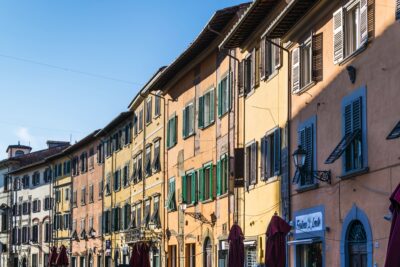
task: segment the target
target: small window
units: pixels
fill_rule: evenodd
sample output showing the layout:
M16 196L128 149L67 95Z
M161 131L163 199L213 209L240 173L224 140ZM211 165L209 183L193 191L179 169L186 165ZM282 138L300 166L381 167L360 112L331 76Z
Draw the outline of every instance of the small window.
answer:
M203 95L204 96L199 97L199 104L198 123L198 127L200 128L204 128L214 123L214 119L215 115L214 114L214 110L215 94L214 89L211 89Z
M111 175L109 172L107 175L105 189L105 194L107 195L111 194Z
M152 174L151 161L151 147L150 145L146 147L145 160L145 164L144 169L146 177L151 175Z
M302 173L299 177L296 177L296 181L299 187L302 187L312 185L316 182L313 177L312 173L316 167L316 146L315 148L316 142L316 129L315 125L316 121L314 116L313 118L307 121L303 122L300 126L298 130L298 143L306 152L306 157L305 162L303 167L306 171Z
M255 79L254 78L255 68L254 70L255 58L255 51L253 48L253 52L249 54L243 62L243 77L244 93L247 94L254 88Z
M174 115L168 120L167 129L167 148L170 148L176 145L177 141L177 127L176 120L177 122L177 117L178 116Z
M73 193L72 198L72 205L73 207L77 207L77 192L76 189Z
M184 203L191 204L195 204L197 201L197 176L195 171L191 171L187 173L186 174L186 175L182 177L182 189L181 187L182 195L182 202Z
M186 138L194 134L194 107L193 103L188 103L190 104L186 105L183 111L182 124L183 122L182 128L183 126L182 130L183 138Z
M65 188L64 197L65 197L65 201L68 201L70 197L70 189L69 188Z
M114 172L114 181L113 179L114 190L115 192L120 190L121 186L121 170L118 170Z
M219 84L218 85L218 116L222 116L223 115L229 111L231 104L231 75L229 74L222 78Z
M29 175L24 175L22 178L22 188L25 189L29 188L29 187L30 181L29 183L30 178Z
M63 169L64 175L70 175L71 173L71 162L72 161L68 160L64 162L63 165Z
M261 140L261 180L266 180L271 177L276 176L280 174L280 157L281 145L280 128L278 128L271 133L264 136Z
M224 194L228 192L229 173L228 172L228 157L227 155L223 155L219 161L217 163L217 196L223 195Z
M151 123L152 119L152 98L151 96L147 99L146 104L146 124L147 124Z
M155 112L154 116L157 117L160 115L161 115L161 97L159 96L155 96Z
M254 142L246 146L245 153L245 181L247 185L252 185L256 184L257 180L257 142Z
M154 142L154 157L152 165L152 167L155 173L160 171L161 169L160 151L160 141L159 139Z
M85 205L86 203L86 187L83 187L81 190L81 205Z
M213 198L213 192L214 176L213 167L214 167L212 163L211 163L204 165L202 169L199 170L199 200L201 201L205 201L209 200Z
M260 58L261 79L265 80L272 76L281 65L281 49L276 45L281 45L280 39L276 39L268 40L264 37L261 41L260 48L261 46L261 60Z
M94 201L94 185L92 184L90 185L89 186L89 203L93 203Z
M141 132L143 129L143 110L142 108L139 112L138 123L138 132Z
M123 169L123 186L125 187L129 186L129 164L126 164Z
M176 207L175 186L175 178L170 178L168 182L168 192L167 207L168 211L176 211Z

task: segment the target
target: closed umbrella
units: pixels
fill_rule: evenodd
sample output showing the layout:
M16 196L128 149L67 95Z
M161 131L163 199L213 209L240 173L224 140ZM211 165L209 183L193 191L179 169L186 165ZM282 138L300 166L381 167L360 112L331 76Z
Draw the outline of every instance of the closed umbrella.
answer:
M57 266L67 266L69 265L68 256L66 250L66 248L63 244L60 248L60 252L57 258L56 263Z
M140 254L138 244L134 244L132 251L130 260L129 265L131 267L140 267Z
M149 254L150 248L148 244L144 243L142 243L141 248L141 267L150 267L150 261Z
M285 267L286 247L285 240L286 242L286 236L289 232L291 228L289 224L284 220L275 214L271 219L270 223L267 229L266 236L267 236L266 249L266 267Z
M229 243L229 244L228 267L243 267L244 265L244 237L242 231L242 230L239 225L235 224L231 227L228 239Z
M392 194L390 198L391 203L390 208L391 213L392 211L392 221L388 245L387 252L385 267L389 267L400 266L400 255L399 251L400 245L400 184L398 184L397 188Z
M56 265L56 261L58 256L57 251L57 249L54 245L50 250L50 254L48 260L47 266L54 266Z

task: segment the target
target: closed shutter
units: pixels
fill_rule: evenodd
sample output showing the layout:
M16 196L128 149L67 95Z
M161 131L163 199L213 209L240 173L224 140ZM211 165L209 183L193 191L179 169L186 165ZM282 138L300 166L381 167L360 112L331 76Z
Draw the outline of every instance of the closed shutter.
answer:
M353 119L352 131L353 131L361 129L362 125L362 101L361 97L360 97L353 101L352 106L352 121Z
M266 151L267 153L266 147L267 149L266 143L267 145L266 139L268 138L264 137L261 140L261 154L260 171L261 174L260 177L261 180L265 180L266 176L265 172L266 168Z
M336 64L343 60L344 54L344 45L343 16L343 8L340 8L340 9L333 13L333 42L334 48L334 64Z
M230 111L232 107L232 96L233 80L233 74L231 71L228 75L228 80L227 84L228 88L227 87L228 97L227 95L228 99L228 107Z
M257 142L254 142L251 146L251 171L250 184L256 184L257 180Z
M245 62L243 59L238 65L238 93L239 95L243 95L244 93L244 68Z
M210 169L209 183L210 187L209 186L210 190L209 195L210 195L210 199L213 199L214 195L214 177L213 164L211 164Z
M400 0L396 0L396 20L400 20Z
M199 98L199 102L198 119L198 128L203 128L204 126L204 98L205 97L201 96Z
M254 70L254 77L255 81L254 83L255 87L258 87L260 83L260 49L258 48L256 49L255 50L255 54L254 61L255 59Z
M214 89L210 91L210 104L209 108L210 112L209 117L210 115L209 119L209 122L212 123L215 121L215 111L214 113L215 107L215 91Z
M321 81L322 81L323 77L323 35L324 34L321 33L314 35L312 37L312 80L316 82Z
M352 106L353 105L349 104L345 106L344 111L344 127L345 135L353 133L352 132Z
M299 142L301 146L306 152L306 156L305 160L304 167L309 172L313 170L313 127L311 126L307 126L299 131Z
M187 112L188 108L186 106L183 110L182 115L182 136L185 137L187 136L187 122L188 116Z
M265 37L261 39L260 44L260 79L263 80L266 78L266 52L266 41Z
M282 129L278 128L274 131L274 174L275 176L280 174L281 168L281 130Z
M221 194L222 188L221 188L222 183L221 180L222 182L221 175L221 161L219 161L221 160L217 161L217 175L216 190L217 196L220 196Z
M253 48L250 58L251 58L250 71L249 73L250 77L250 86L249 90L250 90L254 89L256 81L256 52L255 48Z
M121 214L120 225L120 229L123 230L126 228L125 219L126 221L126 210L125 208L121 208Z
M172 123L172 145L175 145L177 141L177 117L176 114L173 118Z
M110 214L111 220L110 218L111 224L111 232L114 231L115 231L115 209L111 209Z
M181 179L182 187L181 185L182 197L182 203L187 203L187 183L186 176L182 176Z
M191 178L191 203L194 204L197 202L197 186L196 175L194 171L190 174Z
M277 46L276 45L274 50L275 64L275 69L277 69L281 67L282 61L282 49ZM281 43L280 39L274 39L274 43L281 45Z
M166 144L167 142L167 147L170 147L171 145L171 120L169 120L167 126L167 137Z
M292 68L291 67L292 75L292 92L297 92L300 88L300 56L299 54L300 50L299 48L295 48L292 52L291 60Z
M368 0L360 0L360 36L361 40L360 41L361 45L368 41Z
M217 89L218 105L217 110L219 118L222 114L222 101L223 103L222 94L222 85L221 80L218 84ZM211 107L211 102L210 105Z
M202 168L198 170L199 184L199 201L204 201L205 186L204 175L204 169Z

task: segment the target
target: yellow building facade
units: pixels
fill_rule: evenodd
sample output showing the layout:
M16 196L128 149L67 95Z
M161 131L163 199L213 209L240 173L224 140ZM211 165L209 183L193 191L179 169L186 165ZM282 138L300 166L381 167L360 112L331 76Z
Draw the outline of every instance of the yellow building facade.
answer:
M123 112L97 133L97 137L101 137L104 149L105 157L103 168L103 206L102 225L104 256L104 266L113 266L119 264L125 264L129 262L129 251L124 232L128 229L131 223L131 204L130 200L131 190L130 184L131 180L131 150L132 122L133 120L131 112Z
M246 12L220 45L220 49L229 49L235 51L239 62L236 77L239 93L237 101L239 106L236 115L239 136L237 146L242 149L243 161L239 165L243 171L241 176L245 179L236 192L236 207L238 224L242 227L245 238L245 266L258 266L265 263L266 231L271 218L275 214L288 219L289 208L287 187L288 180L286 159L288 159L287 129L288 113L287 65L288 55L284 50L279 39L265 39L262 34L273 19L278 10L282 8L278 1L254 1Z

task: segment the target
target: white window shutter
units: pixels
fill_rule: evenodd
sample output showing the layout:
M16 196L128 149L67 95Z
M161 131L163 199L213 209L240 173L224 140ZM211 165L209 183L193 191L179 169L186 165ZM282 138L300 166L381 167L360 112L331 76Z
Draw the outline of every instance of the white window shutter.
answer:
M368 0L360 0L360 43L361 45L368 41Z
M261 80L264 80L266 77L266 48L266 42L265 37L261 39L260 46L260 76Z
M292 52L291 58L292 70L291 68L292 74L292 92L296 93L300 88L300 56L299 54L300 50L299 48L295 48Z
M251 74L250 72L251 78L251 89L254 89L256 81L256 50L254 47L251 54Z
M280 68L281 64L282 53L282 49L278 48L280 47L275 46L275 51L274 49L275 55L275 69L276 69ZM274 43L279 44L277 45L281 45L281 43L280 39L276 38L278 39L274 39Z
M334 64L336 64L343 60L344 50L343 51L344 46L344 42L343 21L343 8L340 8L340 9L333 13L333 35L334 55Z

